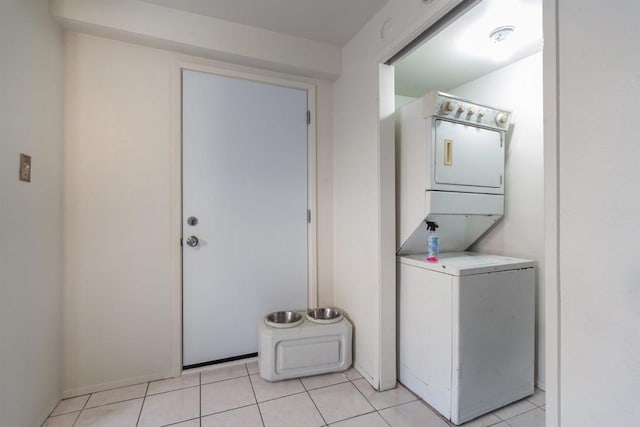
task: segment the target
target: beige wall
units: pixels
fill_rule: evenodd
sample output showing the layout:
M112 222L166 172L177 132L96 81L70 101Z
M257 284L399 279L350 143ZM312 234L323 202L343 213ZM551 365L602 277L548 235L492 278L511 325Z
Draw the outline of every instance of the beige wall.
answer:
M255 73L262 72L175 53L77 33L66 33L66 76L67 88L65 136L65 307L64 384L65 396L176 374L180 363L180 267L180 174L179 69L182 62ZM331 247L331 206L332 192L331 157L331 82L296 79L317 84L318 205L319 285L321 302L332 303ZM287 77L281 74L268 73L272 77Z
M560 336L560 387L561 403L560 420L563 427L588 426L607 426L628 427L640 425L640 406L638 402L638 385L640 381L640 266L638 262L638 245L640 234L640 170L639 165L640 153L638 117L640 113L640 58L638 52L640 4L635 2L606 3L594 0L558 2L559 98L559 232Z
M542 73L542 53L539 52L463 85L450 91L450 93L479 102L512 110L513 114L505 153L505 214L501 221L472 246L471 250L481 252L536 260L536 383L543 389L545 385L545 358L544 259L544 195Z
M173 203L176 197L172 169L176 154L174 138L176 123L172 107L175 75L173 54L67 32L66 39L66 80L64 214L65 239L64 262L65 295L64 395L74 395L101 388L117 387L123 383L170 376L174 371L174 348L180 345L173 333L175 290L179 260L176 245L180 238L171 218L179 213Z
M48 2L39 0L3 0L0 4L0 163L0 307L0 426L40 426L60 397L61 390L62 346L62 274L61 270L62 232L62 119L63 45L61 32L49 15ZM19 153L32 155L32 182L28 183L18 181Z

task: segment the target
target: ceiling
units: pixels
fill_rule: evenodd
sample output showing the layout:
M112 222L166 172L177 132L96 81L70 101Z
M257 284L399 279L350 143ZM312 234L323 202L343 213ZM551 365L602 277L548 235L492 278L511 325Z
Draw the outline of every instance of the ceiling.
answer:
M373 16L386 4L388 0L178 0L141 0L145 2L261 28L277 32L340 46L344 46L365 24Z
M542 0L484 0L445 28L395 64L396 94L413 97L419 97L432 90L450 90L539 51L542 47ZM508 25L514 26L515 30L506 40L496 43L488 37L495 28Z

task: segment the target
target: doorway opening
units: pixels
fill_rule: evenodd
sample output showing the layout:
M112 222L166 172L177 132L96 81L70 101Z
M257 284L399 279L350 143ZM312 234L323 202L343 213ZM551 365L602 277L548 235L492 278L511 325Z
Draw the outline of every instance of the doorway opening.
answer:
M380 66L381 117L384 109L395 119L389 120L381 119L381 157L383 152L384 138L389 138L389 129L395 129L395 135L390 137L398 141L400 124L398 112L405 106L435 91L451 95L454 99L468 100L512 112L511 123L506 131L504 156L504 210L500 219L463 251L527 259L535 262L535 331L534 376L539 398L544 395L545 383L545 201L543 111L542 0L480 0L476 1L463 1L447 15ZM399 250L403 243L396 227L395 249ZM395 159L397 172L401 155L396 144ZM382 99L388 100L390 93L394 100L383 105ZM402 190L396 181L396 198ZM465 109L464 114L477 114L477 111ZM396 205L396 221L400 221L400 213Z

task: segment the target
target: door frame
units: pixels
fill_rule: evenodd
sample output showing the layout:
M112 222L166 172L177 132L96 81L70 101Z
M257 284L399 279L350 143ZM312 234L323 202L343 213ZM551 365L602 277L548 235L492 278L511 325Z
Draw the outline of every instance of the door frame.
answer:
M307 106L310 116L310 121L307 127L307 207L310 212L310 219L307 225L308 252L307 257L307 303L309 307L316 307L318 303L317 226L317 140L316 95L317 85L287 77L275 77L260 73L260 70L247 71L187 61L177 61L172 75L172 124L174 145L171 150L172 175L170 179L171 196L171 235L174 240L172 256L174 260L174 279L172 325L173 359L172 363L174 376L179 376L183 370L182 327L182 290L183 286L182 275L183 270L182 261L182 172L183 168L182 155L182 71L187 70L304 90L307 92Z

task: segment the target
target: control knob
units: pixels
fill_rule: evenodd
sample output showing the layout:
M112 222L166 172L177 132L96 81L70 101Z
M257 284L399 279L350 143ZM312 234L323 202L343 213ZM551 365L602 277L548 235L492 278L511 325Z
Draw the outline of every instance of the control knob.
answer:
M498 113L495 118L496 124L500 125L501 126L505 124L507 119L506 114L504 113Z
M442 111L446 114L452 112L456 107L456 103L452 101L447 101L443 104L442 105Z

